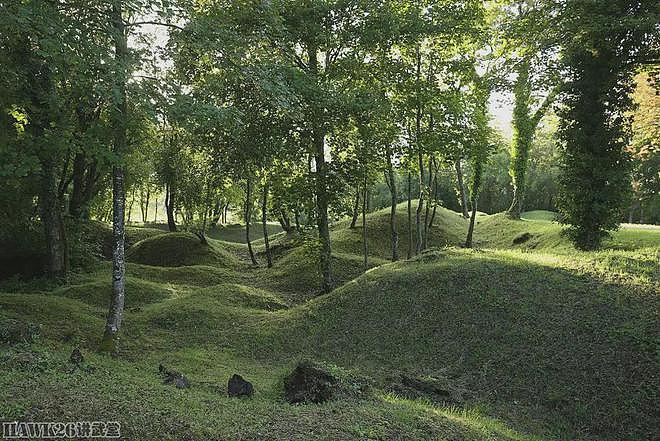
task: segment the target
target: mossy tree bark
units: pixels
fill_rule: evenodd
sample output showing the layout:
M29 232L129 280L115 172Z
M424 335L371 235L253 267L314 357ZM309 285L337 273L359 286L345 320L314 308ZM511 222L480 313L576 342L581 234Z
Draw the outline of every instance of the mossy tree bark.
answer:
M536 130L543 116L554 100L559 91L559 87L552 90L534 113L531 112L532 96L532 86L530 78L530 58L524 58L517 66L517 77L514 89L513 136L510 153L511 157L509 172L512 180L513 190L513 197L511 205L507 211L508 218L520 219L524 206L524 199L526 191L526 176L529 165L529 156Z
M511 161L509 171L512 180L513 190L513 199L511 205L507 211L507 215L513 219L520 219L524 200L525 182L528 160L535 128L529 113L531 98L530 64L528 59L524 59L517 65L517 77L514 89L515 104L513 114L513 137L511 147Z
M116 76L114 88L113 136L114 138L113 149L118 161L113 165L113 248L112 271L112 300L106 322L105 330L100 349L101 351L116 354L118 347L118 336L123 316L125 292L124 219L125 200L124 177L122 158L127 149L127 137L126 133L127 117L126 87L128 62L128 55L127 38L122 14L123 0L115 0L113 4L112 16L115 44L115 62Z

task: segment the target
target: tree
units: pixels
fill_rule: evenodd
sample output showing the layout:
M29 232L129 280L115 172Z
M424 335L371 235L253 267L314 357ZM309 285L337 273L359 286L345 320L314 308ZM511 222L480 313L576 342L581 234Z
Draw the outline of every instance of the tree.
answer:
M113 166L113 214L112 218L113 234L112 277L112 299L100 348L101 352L117 353L118 336L123 316L125 288L125 274L124 247L125 243L124 222L125 195L124 188L124 174L122 158L127 149L126 127L127 123L127 103L126 88L129 65L128 40L123 17L124 5L122 0L114 0L112 7L112 27L115 49L115 78L113 94L113 152L116 156L116 162Z
M563 223L568 225L566 232L577 248L585 250L598 249L610 230L616 229L630 193L630 159L625 149L630 144L629 119L625 114L632 107L633 73L636 67L654 58L658 40L655 1L612 0L605 4L592 0L573 0L566 3L562 9L563 33L575 35L562 50L563 63L570 76L563 90L563 106L560 112L560 136L562 159L561 191L559 203Z
M516 77L513 84L514 106L512 123L513 127L513 135L510 152L511 156L509 171L514 191L511 204L507 212L508 216L514 219L519 219L523 209L527 185L527 175L531 147L536 130L542 118L557 96L559 80L556 58L556 50L559 37L553 32L556 28L551 11L546 2L537 0L520 0L503 7L502 22L495 25L501 28L504 50L510 52L509 62L513 64Z
M639 221L639 223L657 223L660 218L660 119L657 110L660 106L660 99L657 66L655 70L641 73L636 76L636 87L634 95L634 100L637 107L633 113L632 129L633 134L630 145L627 149L631 156L633 163L633 199L628 218L629 222Z

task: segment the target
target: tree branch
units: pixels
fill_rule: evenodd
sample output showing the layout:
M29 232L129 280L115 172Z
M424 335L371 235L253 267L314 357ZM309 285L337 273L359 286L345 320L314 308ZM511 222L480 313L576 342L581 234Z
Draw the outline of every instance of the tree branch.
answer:
M561 85L557 85L548 95L541 104L539 108L535 111L532 118L532 122L535 128L537 126L547 110L552 104L559 93L561 89Z
M185 29L182 27L172 23L168 23L153 21L142 21L140 22L127 23L126 22L125 27L129 27L147 25L151 25L168 27L183 31Z

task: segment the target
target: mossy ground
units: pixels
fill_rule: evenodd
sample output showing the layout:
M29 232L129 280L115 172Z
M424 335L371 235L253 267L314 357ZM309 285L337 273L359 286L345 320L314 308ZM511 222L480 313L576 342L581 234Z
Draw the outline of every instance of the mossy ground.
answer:
M336 289L328 295L318 295L319 274L314 243L281 235L274 238L276 260L274 268L248 266L243 245L212 240L204 250L194 236L168 234L148 238L132 246L119 358L96 355L109 299L109 263L102 263L85 274L74 275L68 286L53 286L47 282L9 283L0 286L0 328L32 323L41 325L38 336L1 343L0 368L0 420L120 420L125 439L146 440L189 439L357 440L370 439L497 440L639 440L656 438L658 350L657 335L660 231L624 229L614 234L604 251L592 254L573 251L555 223L526 220L512 221L501 215L479 216L476 234L477 251L459 249L468 222L457 214L443 209L437 213L429 251L408 261L390 263L388 210L369 215L370 270L363 274L359 227L351 231L343 221L332 227ZM321 405L291 406L283 400L282 380L299 359L312 358L337 373L369 383L368 391ZM399 374L439 379L462 394L460 403L444 404L423 399L411 400L393 394L387 378ZM227 399L226 380L235 372L254 382L256 393L252 399ZM159 362L185 374L193 385L184 391L162 383L157 371ZM74 347L81 347L86 358L82 368L72 372L67 358ZM402 204L398 217L401 231L405 231L405 208ZM532 237L516 246L512 240L526 232ZM404 256L407 245L403 236L400 253Z

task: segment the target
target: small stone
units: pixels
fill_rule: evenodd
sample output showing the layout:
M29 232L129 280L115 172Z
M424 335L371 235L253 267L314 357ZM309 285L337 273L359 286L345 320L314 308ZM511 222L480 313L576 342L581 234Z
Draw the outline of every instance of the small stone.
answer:
M83 362L84 358L79 348L75 348L72 352L69 359L70 362L78 365L79 364Z
M252 396L254 389L252 384L241 376L235 373L228 381L228 389L227 387L229 397Z
M190 384L187 378L182 374L176 371L171 371L166 368L161 364L159 364L159 371L164 377L164 384L174 384L176 388L182 389L189 388Z

